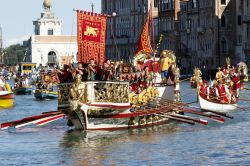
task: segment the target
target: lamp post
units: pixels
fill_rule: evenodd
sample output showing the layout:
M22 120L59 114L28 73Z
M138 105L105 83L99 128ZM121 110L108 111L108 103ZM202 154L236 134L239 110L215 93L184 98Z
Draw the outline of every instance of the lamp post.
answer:
M110 29L112 36L113 42L112 43L114 51L114 54L117 50L118 57L119 61L121 57L120 56L119 52L117 48L117 45L115 37L114 31L113 27L114 29L114 20L113 20L116 16L117 15L116 12L113 12L112 15L108 15L108 16L111 20L111 27L110 28L112 29Z

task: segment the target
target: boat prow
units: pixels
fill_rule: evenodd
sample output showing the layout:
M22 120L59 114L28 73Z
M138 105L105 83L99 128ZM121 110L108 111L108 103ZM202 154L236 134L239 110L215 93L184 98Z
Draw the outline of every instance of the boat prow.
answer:
M23 87L19 87L14 89L15 94L23 95L27 94L31 94L32 92L32 86L25 86Z
M4 91L0 91L0 108L9 108L13 106L14 104L14 94L12 92Z
M45 99L57 99L58 97L58 92L51 91L45 90L37 89L34 94L35 98L38 99L42 100Z
M223 112L228 112L233 111L237 109L237 103L222 103L206 99L205 99L199 95L199 104L202 110L210 111Z

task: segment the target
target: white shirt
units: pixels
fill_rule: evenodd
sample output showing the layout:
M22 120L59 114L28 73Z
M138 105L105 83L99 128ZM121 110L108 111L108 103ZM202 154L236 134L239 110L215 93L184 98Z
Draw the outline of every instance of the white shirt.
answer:
M4 87L5 84L1 78L0 80L0 86L3 87Z

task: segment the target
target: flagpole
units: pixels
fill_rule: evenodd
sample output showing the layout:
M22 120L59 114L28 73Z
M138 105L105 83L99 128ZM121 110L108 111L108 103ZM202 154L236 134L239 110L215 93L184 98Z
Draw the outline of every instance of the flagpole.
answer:
M154 26L153 13L152 0L150 0L150 17L152 29L151 34L152 32L152 43L154 60L155 62L155 46L154 39L155 41L154 36Z

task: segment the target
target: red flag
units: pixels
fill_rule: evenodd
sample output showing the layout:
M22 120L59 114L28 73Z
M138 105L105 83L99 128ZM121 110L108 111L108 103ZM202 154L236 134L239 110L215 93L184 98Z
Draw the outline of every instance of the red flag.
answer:
M153 53L153 52L150 41L150 17L148 16L143 28L142 33L141 33L137 48L136 53L135 51L135 56L141 55L142 54L148 56L152 55Z
M106 33L106 27L107 17L96 13L87 12L83 11L77 11L77 16L78 22L77 20L78 27L77 31L78 49L78 62L85 63L86 63L91 59L93 58L96 62L101 63L105 60L105 53Z

